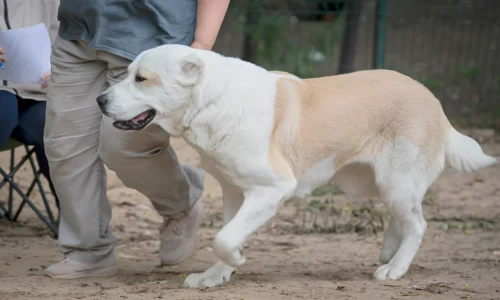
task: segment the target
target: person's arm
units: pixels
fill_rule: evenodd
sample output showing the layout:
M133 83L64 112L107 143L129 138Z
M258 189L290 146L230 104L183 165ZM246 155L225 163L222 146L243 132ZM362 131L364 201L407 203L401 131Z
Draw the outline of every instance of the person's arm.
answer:
M230 0L198 0L197 9L197 17L194 41L190 47L202 49L211 50L215 42L229 5Z
M5 62L7 59L6 53L5 53L4 49L0 47L0 62L5 63Z

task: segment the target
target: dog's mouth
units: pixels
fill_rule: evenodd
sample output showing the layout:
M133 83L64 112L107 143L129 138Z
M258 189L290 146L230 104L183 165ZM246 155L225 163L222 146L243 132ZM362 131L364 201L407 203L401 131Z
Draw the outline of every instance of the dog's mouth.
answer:
M147 126L154 118L156 114L156 112L153 108L144 112L129 120L123 121L115 121L113 124L114 127L119 129L122 130L141 130Z

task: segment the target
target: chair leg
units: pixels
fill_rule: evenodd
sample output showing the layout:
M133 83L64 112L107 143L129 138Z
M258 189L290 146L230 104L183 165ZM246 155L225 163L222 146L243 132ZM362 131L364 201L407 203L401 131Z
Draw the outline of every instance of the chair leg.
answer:
M18 218L26 203L26 201L22 200L21 203L17 209L17 210L12 219L12 221L17 221ZM36 180L34 179L33 179L26 193L26 196L29 198L36 184Z
M15 160L15 154L14 150L11 150L11 159L10 172L8 175L4 170L0 169L0 173L5 179L0 184L0 188L9 183L8 209L0 205L0 211L4 211L4 214L9 221L16 221L24 207L26 203L48 227L54 234L56 239L58 236L58 221L55 220L46 195L40 178L41 172L37 169L33 158L34 148L30 150L28 146L25 146L26 154L16 165ZM28 159L30 161L30 165L34 175L34 178L27 191L25 194L20 187L14 182L14 175ZM38 187L48 216L45 216L35 204L29 198L36 184L37 188ZM22 201L14 214L14 191L22 197ZM56 197L56 205L59 206L58 200ZM51 185L51 190L53 193L53 188Z
M55 220L56 226L57 227L59 227L60 219L61 216L60 211L60 203L58 198L54 187L52 183L52 182L49 181L49 187L54 198L56 203L57 211L57 219Z
M49 182L49 187L55 199L57 209L60 210L60 203L56 193L55 188L52 183L53 182Z
M52 223L56 223L51 209L45 193L45 190L41 181L40 176L41 173L40 170L37 170L32 155L29 155L29 160L35 179L37 185L41 195L48 216ZM28 146L25 146L26 153L29 154L30 152Z
M8 183L10 183L9 182L8 178L12 178L15 174L24 164L28 159L28 156L24 156L14 167L12 171L8 174L0 184L0 189ZM4 173L6 174L5 171ZM31 153L31 150L30 151Z
M11 150L10 163L10 167L9 174L2 172L1 173L6 175L2 176L5 178L0 183L0 189L4 187L7 184L11 182L9 179L13 179L15 174L24 164L28 159L28 156L24 156L16 165L15 162L15 153L14 149ZM9 184L9 191L8 198L7 209L3 208L7 215L5 215L8 220L12 220L13 206L13 197L14 193L13 189Z
M9 185L8 200L8 207L7 218L10 220L12 220L13 203L13 189L12 185ZM15 166L15 149L11 149L10 154L10 173L12 174L14 170Z
M22 198L33 210L37 215L49 228L53 233L57 235L57 229L52 222L45 217L41 212L33 203L23 192L19 186L14 182L12 178L8 178L8 180L10 184L13 188ZM1 169L0 168L0 173L5 177L7 177L7 173L6 173Z
M3 218L7 219L7 216L8 212L6 208L5 208L3 204L0 203L0 210L1 214L0 215L0 219L4 219Z

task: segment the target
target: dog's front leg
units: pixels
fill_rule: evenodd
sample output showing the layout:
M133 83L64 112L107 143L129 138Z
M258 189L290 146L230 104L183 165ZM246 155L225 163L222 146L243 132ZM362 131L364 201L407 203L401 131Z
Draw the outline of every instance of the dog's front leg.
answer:
M190 274L185 280L184 286L194 288L198 288L213 287L221 285L224 283L229 281L232 274L236 271L235 267L227 265L225 262L219 261L203 273ZM243 201L243 194L236 188L222 182L221 185L223 194L224 216L224 223L228 224L236 214L240 207Z
M284 196L288 194L296 187L293 183L280 183L280 184L264 186L256 186L247 191L244 195L244 201L237 213L219 232L216 237L213 246L215 254L226 264L233 267L238 267L245 263L245 259L242 253L242 249L245 243L250 236L259 229L275 215L280 202Z

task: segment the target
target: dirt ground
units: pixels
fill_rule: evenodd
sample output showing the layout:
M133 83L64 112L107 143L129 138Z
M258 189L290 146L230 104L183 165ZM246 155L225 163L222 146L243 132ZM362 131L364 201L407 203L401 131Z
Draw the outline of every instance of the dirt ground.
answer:
M414 264L406 276L398 281L376 282L371 277L377 268L385 210L375 201L364 199L348 202L342 194L332 189L334 195L323 192L309 203L298 205L292 201L284 204L278 215L249 241L246 250L247 262L232 278L231 282L221 287L202 290L182 288L183 280L190 273L203 271L216 261L210 247L212 239L222 224L221 193L218 184L209 176L206 181L204 226L199 233L197 250L191 258L176 267L159 267L158 250L158 229L161 220L145 197L135 191L125 188L113 173L109 172L109 197L113 206L112 229L119 241L116 250L120 272L116 277L95 279L57 280L44 276L42 269L60 259L56 241L28 208L24 211L18 224L0 221L0 299L100 299L243 299L247 300L280 299L500 299L500 165L466 175L447 170L433 186L425 201L425 214L429 228ZM479 138L488 154L500 155L500 140L489 132L480 131ZM174 139L173 144L183 163L197 163L197 155L181 141ZM29 177L25 168L20 174L19 183L26 186ZM6 153L0 153L0 165L6 166L8 159ZM6 199L6 188L0 191L0 199ZM324 211L335 213L326 217Z

